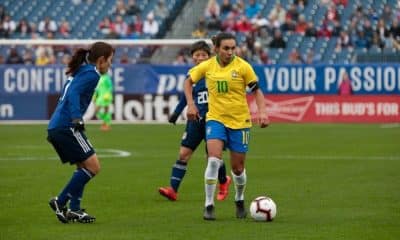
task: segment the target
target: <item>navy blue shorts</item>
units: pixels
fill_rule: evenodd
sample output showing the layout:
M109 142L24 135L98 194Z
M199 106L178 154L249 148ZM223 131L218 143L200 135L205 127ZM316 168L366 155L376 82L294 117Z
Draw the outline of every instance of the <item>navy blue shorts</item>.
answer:
M193 151L195 151L199 144L204 140L205 140L205 122L204 120L198 121L194 121L190 120L188 121L187 122L185 132L184 132L182 137L181 146L184 146L191 149Z
M54 129L48 130L48 135L47 140L51 143L61 159L62 163L67 163L68 161L71 165L74 164L85 161L96 152L84 133L85 132L78 131L74 132L72 128L70 129Z

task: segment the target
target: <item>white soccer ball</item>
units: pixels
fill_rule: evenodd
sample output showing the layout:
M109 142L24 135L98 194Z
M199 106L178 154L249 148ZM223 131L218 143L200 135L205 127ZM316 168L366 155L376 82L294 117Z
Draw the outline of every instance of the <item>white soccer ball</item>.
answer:
M272 221L275 217L277 213L277 208L275 203L271 198L264 196L259 196L252 201L250 207L250 213L252 218L257 221Z

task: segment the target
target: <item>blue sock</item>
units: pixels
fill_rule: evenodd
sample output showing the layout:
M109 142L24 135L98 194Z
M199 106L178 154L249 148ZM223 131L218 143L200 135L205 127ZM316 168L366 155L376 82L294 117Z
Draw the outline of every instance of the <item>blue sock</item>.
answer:
M180 184L183 179L186 172L187 164L187 163L180 160L177 160L172 169L172 172L170 182L171 187L176 191L174 192L178 192L178 189Z
M62 206L66 205L67 201L71 198L71 210L75 210L75 211L80 209L80 197L81 199L83 193L83 189L86 183L95 175L86 169L82 168L80 168L75 171L70 180L68 184L64 187L63 191L59 194L58 199L58 203Z
M226 174L226 168L224 163L223 162L218 170L218 177L219 183L223 183L222 184L226 182L227 181Z

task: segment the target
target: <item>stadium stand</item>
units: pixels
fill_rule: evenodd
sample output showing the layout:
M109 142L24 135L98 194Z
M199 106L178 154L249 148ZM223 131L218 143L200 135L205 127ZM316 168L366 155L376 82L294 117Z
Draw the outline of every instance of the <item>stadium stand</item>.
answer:
M400 38L400 4L395 0L260 0L256 1L216 0L208 0L205 9L198 9L204 13L205 25L210 27L207 32L207 38L219 31L231 31L235 33L240 43L245 42L251 54L248 60L253 63L265 63L265 55L270 63L287 63L289 55L297 48L304 63L308 53L311 52L320 57L320 63L348 63L390 61L399 62ZM107 1L85 0L54 1L38 0L3 0L0 4L0 38L13 39L123 39L161 39L165 37L171 26L178 18L184 5L191 4L192 0L121 0ZM116 53L116 62L135 63L149 58L154 52L154 47L121 47ZM45 53L48 59L41 61L45 64L60 63L66 61L64 55L69 55L72 50L64 46ZM16 51L26 63L32 62L32 52L35 63L40 52L30 47L16 46ZM270 48L268 41L272 39L276 29L281 30L286 46L281 49ZM1 45L0 54L6 62L12 47ZM149 18L153 18L152 32L143 31ZM187 38L193 38L192 34L198 26L194 26L191 30L184 33ZM298 18L304 18L309 27L299 24ZM365 34L361 40L360 31ZM342 37L343 33L347 33L347 37ZM255 46L263 48L255 50ZM235 25L231 25L233 18Z

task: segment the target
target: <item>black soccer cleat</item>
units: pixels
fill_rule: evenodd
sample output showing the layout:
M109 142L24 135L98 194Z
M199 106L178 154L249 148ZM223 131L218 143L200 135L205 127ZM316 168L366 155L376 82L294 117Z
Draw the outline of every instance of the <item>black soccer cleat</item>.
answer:
M52 210L55 212L56 216L60 222L64 223L68 223L67 214L67 207L65 206L59 206L58 202L56 201L58 200L57 197L52 197L54 198L50 199L49 204Z
M87 223L91 223L95 222L95 218L96 219L94 216L90 216L89 214L85 212L85 209L80 209L82 210L75 211L69 210L67 214L67 217L68 221L74 222Z
M244 200L238 200L240 201L235 201L236 209L236 217L240 219L242 219L246 218L247 214L244 204Z
M205 207L203 217L204 220L215 220L216 218L215 219L214 206L212 205L207 205L209 206Z

